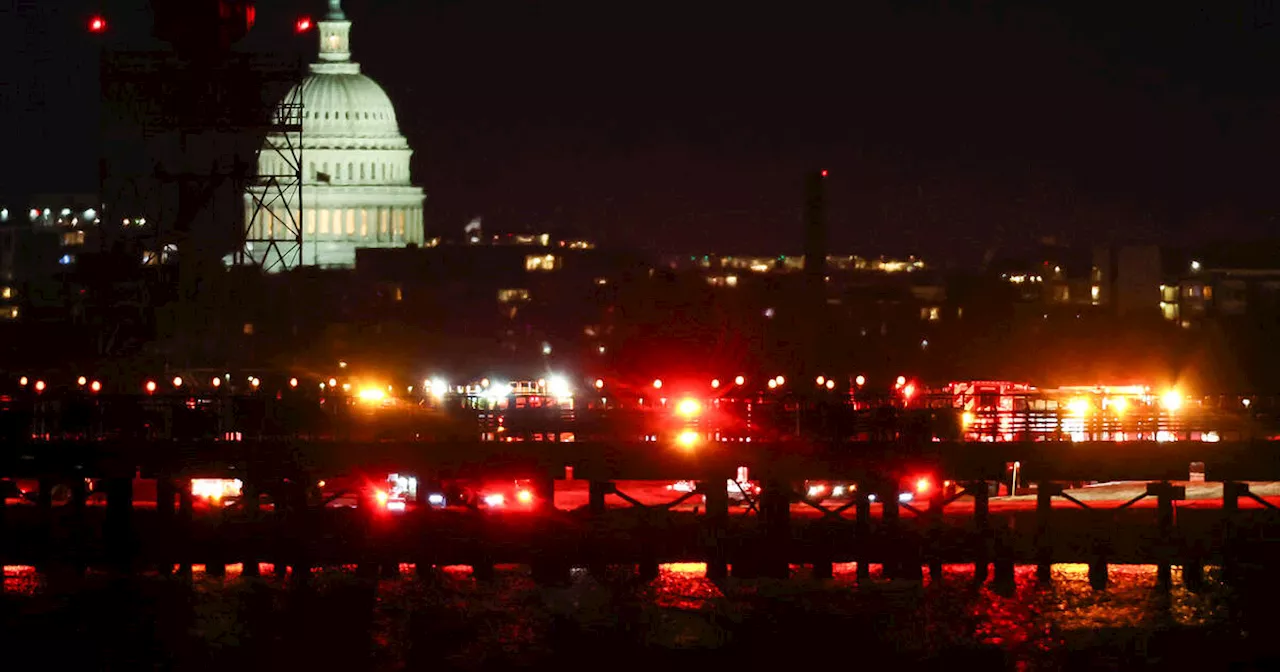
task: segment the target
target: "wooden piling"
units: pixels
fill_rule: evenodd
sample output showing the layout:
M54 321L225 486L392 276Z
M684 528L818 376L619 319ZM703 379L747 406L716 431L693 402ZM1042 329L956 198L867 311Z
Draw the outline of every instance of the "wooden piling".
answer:
M1088 568L1088 576L1091 587L1097 590L1103 590L1107 588L1109 580L1109 570L1107 561L1103 558L1096 558L1090 561Z
M1239 498L1249 492L1248 484L1240 482L1228 481L1223 483L1223 494L1221 520L1219 531L1219 549L1222 559L1222 576L1224 581L1233 581L1239 578L1239 566L1236 556L1239 545L1238 521L1239 515Z
M191 489L190 479L184 478L175 482L178 492L178 515L176 523L176 533L172 536L180 546L177 551L180 559L178 571L183 576L190 577L192 572L191 555L193 551L193 505L194 499Z
M1173 502L1185 499L1185 487L1174 486L1166 481L1147 485L1148 494L1157 496L1157 585L1159 589L1167 591L1172 587L1172 563L1177 554L1174 527L1174 507Z
M789 577L789 555L792 545L792 537L790 521L791 487L785 480L770 478L765 482L760 499L760 510L764 530L763 541L764 545L759 556L761 563L761 574L766 577L780 579Z
M176 490L173 479L164 474L156 478L156 512L158 531L167 538L172 539L175 525L175 500ZM162 565L169 559L163 558Z
M990 557L990 539L989 488L988 483L984 480L980 480L968 486L973 489L974 509L974 517L976 542L974 550L974 582L979 583L984 583L988 577Z
M1036 513L1036 535L1035 539L1036 555L1036 572L1037 580L1044 583L1050 582L1052 577L1053 543L1051 530L1052 498L1062 492L1062 485L1049 481L1040 481L1037 486Z
M7 503L3 491L0 491L0 568L6 564L8 534L7 533ZM0 591L3 589L3 573L0 569ZM0 479L0 484L3 484L8 479Z
M856 577L859 582L869 581L870 576L870 555L868 551L871 543L871 531L870 522L871 514L869 493L866 488L860 486L855 494L855 547Z
M698 483L697 488L705 496L705 510L703 517L707 566L707 577L712 580L722 580L728 577L727 551L729 512L729 502L725 479L717 478L713 477Z
M940 488L936 488L929 500L929 544L928 563L930 582L940 585L943 573L943 567L940 557L943 534L943 520L946 497L946 492Z
M248 577L255 577L260 576L259 562L260 557L257 551L257 542L261 537L257 532L260 528L260 506L261 488L258 480L250 473L242 482L242 498L245 515L245 524L244 533L237 535L237 541L244 542L245 550L242 559L242 575Z
M122 476L112 476L105 479L107 494L106 514L104 534L111 562L117 569L126 571L132 567L134 549L132 536L133 494L132 474Z
M590 572L598 578L604 577L607 565L603 550L604 541L602 537L606 528L604 523L606 512L606 496L616 491L614 482L592 478L588 484L588 504L587 511L590 531L587 541L588 567Z

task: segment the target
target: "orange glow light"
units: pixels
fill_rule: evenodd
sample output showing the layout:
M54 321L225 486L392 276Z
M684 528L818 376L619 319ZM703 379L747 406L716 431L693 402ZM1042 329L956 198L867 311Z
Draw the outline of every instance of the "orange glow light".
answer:
M147 393L154 393L157 387L156 383L153 381L147 381L144 386Z
M517 499L520 503L524 504L528 504L532 502L533 498L532 494L529 490L521 489L517 494Z
M82 387L86 385L87 383L87 378L84 376L80 376L77 380L77 384Z
M289 382L290 386L291 387L296 388L298 385L298 379L296 378L291 378Z
M92 392L98 392L101 390L102 386L100 382L95 380L90 384L90 388Z
M698 443L699 437L696 431L683 431L677 438L678 443L685 448L692 448Z
M35 389L37 392L41 392L45 390L46 386L45 382L41 380L37 380L35 384Z
M389 499L388 494L384 491L380 490L376 492L376 499L379 505L384 506L386 505Z
M916 489L917 493L922 493L926 492L930 489L931 485L930 479L926 477L922 477L917 481L916 485Z
M601 379L597 378L595 381L594 386L595 384L596 389L601 389L604 387L604 383L603 379Z
M915 388L913 384L908 384L903 387L902 391L904 398L909 399L915 394Z
M699 414L701 410L701 405L696 399L690 398L684 398L677 403L677 414L684 417L689 418L693 417Z

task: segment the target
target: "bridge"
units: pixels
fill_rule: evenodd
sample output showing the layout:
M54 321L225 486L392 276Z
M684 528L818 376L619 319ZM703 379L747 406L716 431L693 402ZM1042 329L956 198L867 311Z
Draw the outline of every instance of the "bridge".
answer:
M128 441L8 443L0 451L0 474L12 479L34 479L40 484L33 503L0 505L0 556L5 562L50 567L74 576L95 565L127 572L149 567L182 572L202 563L215 573L239 563L247 574L275 570L303 581L317 565L355 564L369 574L411 562L424 569L447 564L470 564L479 577L489 576L495 563L529 563L541 580L556 581L573 566L636 565L642 575L653 574L659 561L704 560L711 575L786 575L789 563L811 563L819 576L830 574L832 562L856 561L860 576L879 563L888 577L914 579L946 562L973 562L978 578L1011 582L1015 563L1034 563L1045 577L1052 562L1088 562L1095 585L1105 585L1108 562L1157 563L1161 585L1168 585L1175 565L1193 585L1208 564L1236 573L1243 564L1263 566L1280 554L1280 517L1274 515L1275 503L1252 492L1246 481L1280 480L1277 445L1269 442L921 443L722 442L687 448L653 442L355 442L291 440L287 441ZM493 476L529 478L538 499L529 512L496 515L479 509L441 510L426 505L393 515L364 493L354 508L332 509L315 500L312 484L336 473L428 473L439 479ZM1140 495L1109 507L1082 501L1060 486L1061 481L1148 480ZM1034 507L992 511L991 483L1005 478L1007 464L1016 461L1037 492ZM190 478L234 477L243 483L243 497L232 507L204 509L192 498ZM690 479L698 489L661 503L643 503L618 486L622 479ZM1224 483L1217 507L1178 509L1191 462L1203 463L1207 479ZM847 503L808 502L798 484L811 479L845 479L860 486ZM587 505L570 512L555 508L555 490L567 467L587 486ZM909 503L896 497L901 479L923 472L956 484ZM745 494L746 515L731 516L727 483L743 465L762 488ZM139 477L155 484L155 507L135 498ZM51 492L60 483L71 492L66 504L55 505ZM676 504L697 501L694 511L678 510ZM610 508L607 498L631 505ZM814 515L796 515L796 505Z

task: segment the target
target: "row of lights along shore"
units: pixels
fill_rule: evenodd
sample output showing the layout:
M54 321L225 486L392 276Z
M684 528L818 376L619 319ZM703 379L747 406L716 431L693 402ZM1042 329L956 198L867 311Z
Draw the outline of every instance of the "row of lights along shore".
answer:
M539 386L558 396L571 396L570 387L564 379L557 376L550 381L539 381ZM423 391L436 396L441 396L451 390L450 386L440 380L423 380ZM335 377L318 382L319 391L352 391L351 383L340 383ZM29 386L37 393L44 393L49 385L44 379L32 379L25 375L18 378L19 386L25 388ZM100 380L88 378L82 375L76 379L76 387L95 393L102 391L104 385ZM229 373L222 376L216 376L209 380L208 386L216 389L231 383L233 377ZM914 393L914 386L906 382L906 377L898 376L895 387L908 397ZM834 390L837 384L834 379L820 375L815 378L816 387ZM148 394L158 393L162 386L154 379L145 379L141 387ZM775 390L786 385L787 379L781 374L767 380L767 388ZM170 381L173 389L178 390L195 386L181 376L174 376ZM252 389L257 390L262 386L262 379L256 376L247 376L246 381ZM743 387L747 381L745 375L738 375L731 381L734 386ZM865 387L867 381L864 375L857 375L852 382L859 388ZM603 378L596 378L593 386L598 390L603 390L607 384ZM718 378L713 378L710 382L711 389L719 389L725 384ZM288 387L297 389L301 383L296 376L288 379ZM656 390L661 390L665 384L661 378L652 380L652 387ZM490 388L488 378L481 382L482 387ZM346 369L346 362L341 362L340 367Z
M816 387L824 387L829 390L833 390L836 386L835 379L820 375L815 378ZM767 388L776 389L784 386L787 379L781 374L767 380ZM863 375L859 375L854 378L854 384L860 388L866 386L867 378ZM740 387L745 385L747 379L742 375L738 375L733 379L733 384ZM720 389L724 383L718 378L713 378L710 382L710 386L714 389ZM663 379L656 379L651 383L654 389L662 389L664 385ZM906 383L905 377L899 375L898 379L897 388L901 389ZM597 379L595 383L597 389L603 388L605 382L601 379Z

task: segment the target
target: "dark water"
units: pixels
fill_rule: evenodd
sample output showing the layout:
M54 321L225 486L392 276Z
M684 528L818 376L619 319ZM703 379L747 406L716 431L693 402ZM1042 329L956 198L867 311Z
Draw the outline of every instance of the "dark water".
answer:
M395 578L359 579L351 568L316 571L310 588L300 589L284 578L244 578L232 567L224 579L197 571L193 580L148 575L125 580L92 573L78 585L49 579L26 567L5 567L5 592L0 607L0 655L11 661L42 661L40 669L113 670L191 670L276 669L346 670L563 668L623 670L714 665L718 669L755 669L774 664L789 670L825 670L873 666L877 669L1132 669L1136 668L1275 669L1280 641L1271 622L1279 592L1226 587L1210 572L1205 590L1194 593L1178 585L1167 595L1156 590L1153 566L1115 566L1108 590L1091 589L1084 566L1058 565L1051 586L1037 583L1033 568L1020 568L1012 591L973 586L971 566L946 567L940 581L890 582L878 579L858 585L852 566L836 566L836 579L819 582L797 567L791 580L706 580L701 564L663 565L659 578L646 584L622 569L598 578L576 569L568 586L550 588L536 585L523 566L499 567L494 581L476 582L467 567L444 568L422 580L407 564Z

